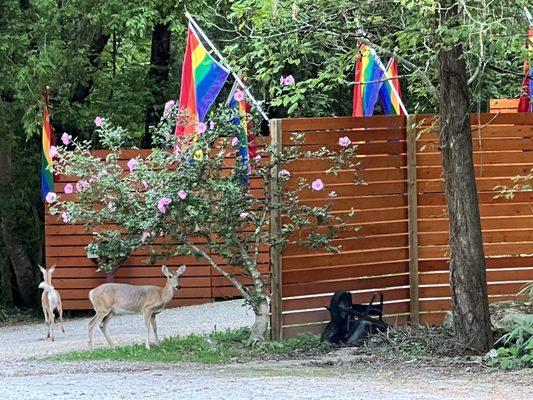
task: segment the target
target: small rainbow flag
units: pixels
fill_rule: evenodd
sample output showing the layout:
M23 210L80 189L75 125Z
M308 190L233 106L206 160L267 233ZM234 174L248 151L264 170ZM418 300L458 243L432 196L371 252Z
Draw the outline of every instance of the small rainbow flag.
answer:
M196 126L198 122L203 122L206 115L225 83L229 75L229 71L212 57L207 51L200 41L197 34L191 24L189 24L185 55L182 69L179 108L179 115L175 132L176 136L180 136L194 134Z
M233 123L242 127L239 131L239 145L238 156L241 160L243 165L243 183L247 183L250 170L250 165L249 160L257 155L257 151L256 138L251 132L253 126L250 115L251 108L244 98L239 101L235 99L235 94L238 90L242 90L237 82L235 82L230 93L227 104L231 108L238 108L238 116L235 117Z
M359 55L356 62L355 73L355 83L353 101L353 116L369 116L373 115L374 107L378 98L378 94L381 86L381 81L384 74L384 70L380 67L375 55L368 46L361 44L359 48Z
M50 122L48 90L43 93L44 99L44 106L42 118L42 155L41 178L41 196L43 200L45 199L47 194L54 191L54 176L52 168L53 166L53 162L50 153L51 146L55 146L55 142L52 127Z
M522 90L519 101L517 112L533 112L533 68L529 65L527 57L524 63L524 74L525 76L522 85ZM531 28L527 30L526 48L530 55L533 50L533 29Z
M392 58L387 69L387 76L390 80L383 82L379 91L379 100L383 108L384 113L387 115L405 115L400 104L401 92L398 78L398 65L395 59Z

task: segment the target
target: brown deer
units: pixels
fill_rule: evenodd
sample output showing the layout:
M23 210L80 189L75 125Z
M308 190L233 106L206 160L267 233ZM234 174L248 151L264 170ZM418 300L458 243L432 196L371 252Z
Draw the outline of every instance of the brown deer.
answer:
M40 265L38 266L43 276L43 282L39 283L39 288L44 290L41 296L41 303L43 311L48 328L47 338L51 338L52 342L55 340L53 328L55 323L55 316L54 311L57 310L59 316L62 332L65 333L63 322L63 314L61 298L59 292L52 286L52 275L55 270L55 265L47 270Z
M89 339L89 347L91 351L93 347L92 340L94 326L98 324L110 347L114 348L114 345L106 330L108 322L113 315L134 314L143 314L146 330L146 348L150 350L150 324L154 333L156 346L160 343L157 332L156 317L173 298L174 290L180 289L179 280L179 276L183 274L186 268L185 265L180 266L175 273L170 272L167 267L163 264L162 271L167 278L166 285L162 287L151 285L133 285L117 283L109 283L103 284L94 289L89 292L89 298L96 313L94 317L89 321L88 331Z

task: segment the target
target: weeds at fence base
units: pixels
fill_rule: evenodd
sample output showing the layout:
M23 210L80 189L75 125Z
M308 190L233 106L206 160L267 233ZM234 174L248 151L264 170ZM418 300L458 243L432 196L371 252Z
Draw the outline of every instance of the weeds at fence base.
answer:
M154 362L184 362L221 363L236 361L244 361L254 359L278 359L317 355L330 350L331 346L320 341L319 335L307 334L281 342L268 341L253 347L245 346L251 331L247 327L239 329L217 332L207 335L192 334L185 337L173 337L162 340L159 346L153 345L150 350L146 350L143 344L124 346L119 346L114 350L106 348L97 349L93 352L85 351L56 356L51 359L61 361L104 360L120 360Z

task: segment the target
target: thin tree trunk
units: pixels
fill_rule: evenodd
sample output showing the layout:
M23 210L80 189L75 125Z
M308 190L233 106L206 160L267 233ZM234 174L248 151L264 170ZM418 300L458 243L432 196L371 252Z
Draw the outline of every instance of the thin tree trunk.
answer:
M254 323L252 327L250 336L248 344L253 345L264 341L268 329L269 323L269 306L267 298L262 298L254 308L255 318Z
M156 124L160 119L162 107L166 100L165 95L165 85L168 80L170 65L171 48L170 43L171 36L170 23L157 23L152 33L152 37L151 54L149 76L152 87L152 91L153 102L147 107L145 129L145 134L141 145L146 148L150 148L152 143L152 139L150 134L149 127Z
M442 153L446 197L449 214L450 254L450 282L452 293L452 309L456 339L459 344L479 352L487 352L492 345L492 337L488 305L486 273L478 200L473 161L470 115L466 64L464 59L461 45L457 45L451 49L441 49L438 56L440 65L440 97L439 101L440 115L440 145ZM455 17L457 10L453 8L448 10Z

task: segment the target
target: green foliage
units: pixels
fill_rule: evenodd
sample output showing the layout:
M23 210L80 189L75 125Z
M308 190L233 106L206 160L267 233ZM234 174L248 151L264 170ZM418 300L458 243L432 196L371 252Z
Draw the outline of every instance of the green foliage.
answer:
M92 352L78 352L57 356L52 359L63 361L98 360L118 360L160 362L176 362L181 361L207 363L225 363L231 361L243 361L258 358L308 356L319 354L327 351L332 347L321 341L318 335L306 334L282 342L266 341L259 345L251 348L246 344L250 335L250 331L247 327L238 329L204 335L191 334L185 337L173 337L162 340L159 346L154 346L148 351L143 345L121 346L113 350L107 349L97 349Z
M487 362L492 365L495 365L503 369L529 368L533 367L533 320L528 320L524 319L523 322L512 331L501 337L497 342L501 347L490 351L486 357Z

